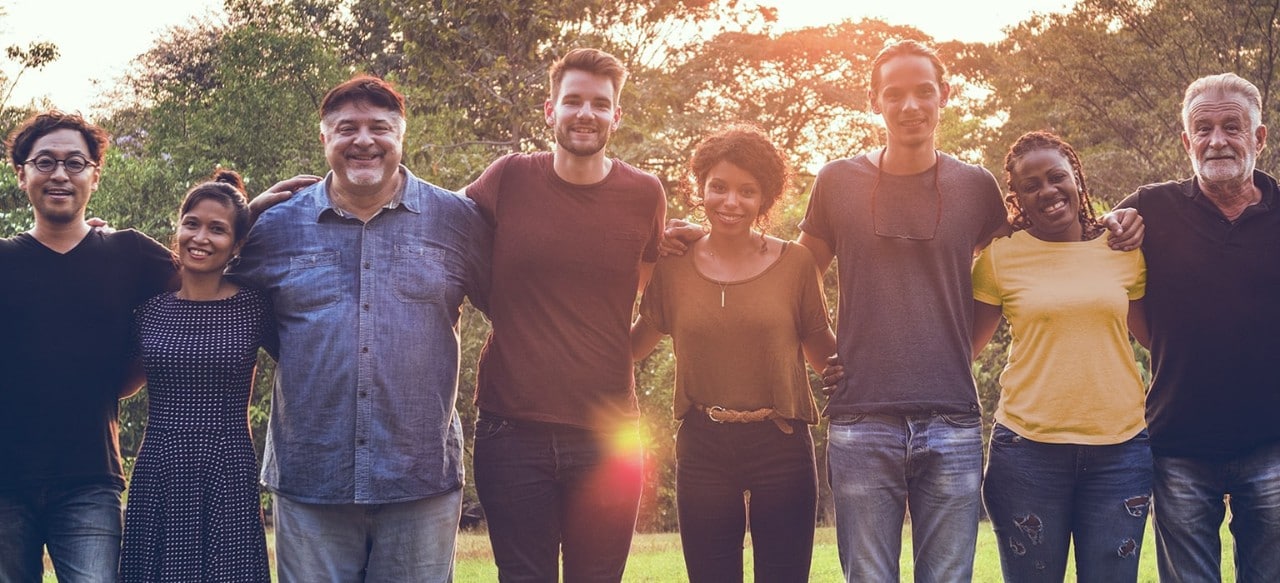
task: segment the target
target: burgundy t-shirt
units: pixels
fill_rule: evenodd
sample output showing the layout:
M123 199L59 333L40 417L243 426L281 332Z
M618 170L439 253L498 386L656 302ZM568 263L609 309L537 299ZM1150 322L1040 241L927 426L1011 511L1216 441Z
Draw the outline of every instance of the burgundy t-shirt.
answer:
M665 195L659 179L615 159L607 178L593 185L572 185L554 174L552 153L511 154L496 161L465 190L494 228L493 275L489 314L493 328L480 357L475 402L481 411L504 417L606 430L638 415L629 337L641 262L654 262L665 215Z

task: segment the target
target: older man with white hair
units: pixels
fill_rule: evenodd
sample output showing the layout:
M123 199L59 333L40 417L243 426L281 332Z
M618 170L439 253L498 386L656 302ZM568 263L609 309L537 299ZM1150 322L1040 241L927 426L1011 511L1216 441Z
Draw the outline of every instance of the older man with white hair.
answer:
M1268 129L1261 123L1261 95L1253 84L1231 73L1198 78L1186 90L1182 111L1184 130L1181 138L1196 174L1188 179L1142 187L1120 205L1138 209L1147 227L1142 247L1149 267L1145 307L1150 327L1153 380L1147 402L1147 417L1155 461L1154 504L1159 569L1161 581L1220 581L1220 527L1229 504L1238 582L1280 581L1280 459L1280 370L1274 361L1280 353L1280 193L1276 179L1254 167L1264 147Z

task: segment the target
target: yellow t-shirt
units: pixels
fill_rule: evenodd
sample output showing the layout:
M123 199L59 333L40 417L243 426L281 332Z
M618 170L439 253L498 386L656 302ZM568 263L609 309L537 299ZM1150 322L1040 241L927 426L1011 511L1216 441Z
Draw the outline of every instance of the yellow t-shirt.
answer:
M1024 437L1038 442L1101 445L1122 443L1145 428L1144 411L1145 388L1134 359L1126 323L1129 301L1140 299L1145 293L1146 264L1140 251L1118 252L1108 248L1105 236L1082 242L1044 242L1021 230L1009 238L998 239L980 254L973 267L974 299L987 304L1001 306L1004 317L1010 322L1012 338L1008 363L1000 377L1001 395L994 419Z

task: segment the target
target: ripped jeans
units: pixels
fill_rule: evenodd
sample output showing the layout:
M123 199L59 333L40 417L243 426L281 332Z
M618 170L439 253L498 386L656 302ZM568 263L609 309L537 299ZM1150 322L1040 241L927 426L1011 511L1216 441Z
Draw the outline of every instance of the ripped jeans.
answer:
M982 495L996 535L1005 582L1064 581L1069 545L1073 541L1078 581L1101 582L1136 582L1138 563L1152 493L1153 461L1146 430L1126 442L1113 445L1042 444L1020 436L998 423L993 430Z

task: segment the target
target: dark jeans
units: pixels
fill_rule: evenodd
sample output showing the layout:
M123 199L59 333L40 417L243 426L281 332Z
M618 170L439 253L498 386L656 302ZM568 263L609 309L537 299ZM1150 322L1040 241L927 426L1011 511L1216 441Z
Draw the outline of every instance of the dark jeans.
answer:
M482 412L476 424L474 458L476 487L485 515L501 582L557 582L560 553L564 555L564 582L618 582L622 578L636 521L643 479L643 454L639 445L637 424L632 423L612 435L576 427L501 418Z
M1221 542L1219 532L1227 506L1223 496L1228 495L1231 514L1229 528L1234 540L1236 579L1238 583L1280 582L1280 444L1271 444L1232 458L1222 459L1204 459L1155 456L1155 506L1154 517L1158 565L1161 582L1220 582Z
M1151 497L1153 468L1149 439L1145 431L1127 441L1112 445L1084 445L1035 442L997 423L993 430L983 495L998 543L1005 582L1040 581L1064 581L1069 543L1073 543L1078 580L1092 582L1135 582L1138 576L1139 558Z
M739 424L717 424L698 411L690 411L677 433L677 506L685 561L691 583L743 581L743 547L745 531L749 523L753 548L755 580L763 583L808 581L814 536L817 486L813 442L805 423L791 422L795 432L787 436L773 421Z
M49 487L0 492L0 581L7 583L38 583L43 577L43 549L47 546L59 582L94 583L112 583L116 581L123 523L120 488L112 483L68 487Z

